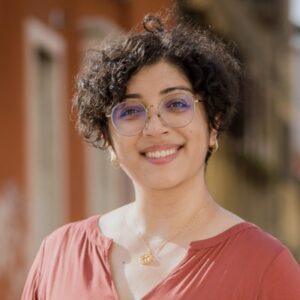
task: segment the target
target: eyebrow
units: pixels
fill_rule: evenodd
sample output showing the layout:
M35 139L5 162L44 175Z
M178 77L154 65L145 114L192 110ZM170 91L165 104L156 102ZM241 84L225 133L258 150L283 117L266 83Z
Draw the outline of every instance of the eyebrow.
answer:
M163 95L164 95L174 91L180 90L187 91L193 93L193 92L190 88L183 86L174 86L176 87L171 87L164 89L158 94ZM132 93L134 94L128 94L124 95L123 99L130 99L128 98L135 99L141 99L142 97L142 95L137 93Z

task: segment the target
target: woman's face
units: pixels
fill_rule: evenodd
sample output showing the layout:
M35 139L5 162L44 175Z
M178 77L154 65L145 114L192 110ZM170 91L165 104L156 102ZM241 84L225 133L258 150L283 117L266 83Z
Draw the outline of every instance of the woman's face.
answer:
M150 109L150 118L144 127L143 131L133 136L124 136L117 132L109 121L109 129L115 153L123 169L132 180L134 184L143 187L158 190L168 189L181 184L197 176L204 177L205 157L209 146L213 145L216 140L216 135L214 131L209 132L203 103L195 103L195 111L192 121L184 127L178 128L172 128L163 124L154 109ZM129 101L133 98L144 103L146 107L150 105L157 106L162 99L177 93L187 93L186 90L192 91L191 84L183 72L174 65L160 60L159 62L143 68L130 79L127 86L126 95L126 101Z

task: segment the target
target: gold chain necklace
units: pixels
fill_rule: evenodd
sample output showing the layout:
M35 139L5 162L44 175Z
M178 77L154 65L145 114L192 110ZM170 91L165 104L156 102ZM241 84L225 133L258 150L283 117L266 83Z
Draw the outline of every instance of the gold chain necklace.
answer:
M151 263L155 260L157 260L158 255L161 250L171 241L178 237L181 234L187 230L195 221L206 206L205 204L198 212L182 227L177 230L174 235L173 235L168 239L162 242L160 246L158 247L156 251L153 250L141 232L138 232L139 237L140 237L144 244L147 250L146 253L145 253L140 256L139 255L139 260L140 264L145 265L147 265Z

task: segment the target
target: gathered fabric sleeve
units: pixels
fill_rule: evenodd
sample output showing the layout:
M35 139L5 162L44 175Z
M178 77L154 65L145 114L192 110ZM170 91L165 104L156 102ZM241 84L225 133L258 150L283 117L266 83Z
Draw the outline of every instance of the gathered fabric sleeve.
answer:
M280 251L270 264L265 273L262 281L260 293L258 299L261 300L300 300L300 267L289 251L285 248Z
M22 295L21 300L41 300L39 297L39 285L41 273L41 269L44 258L44 255L45 241L43 241L38 252L32 265L25 284Z

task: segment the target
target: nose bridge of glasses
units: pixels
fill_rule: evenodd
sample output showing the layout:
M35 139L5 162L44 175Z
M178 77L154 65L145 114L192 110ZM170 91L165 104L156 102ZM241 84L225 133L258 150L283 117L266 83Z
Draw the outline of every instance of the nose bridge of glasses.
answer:
M159 109L159 106L151 105L150 105L146 107L147 117L145 121L144 130L148 130L151 128L165 127L166 125L164 121L161 117ZM158 124L159 122L159 126ZM150 112L151 111L153 112Z
M155 114L160 118L160 114L159 107L158 105L150 105L146 107L147 122L149 121L151 117ZM151 112L152 110L152 114Z

